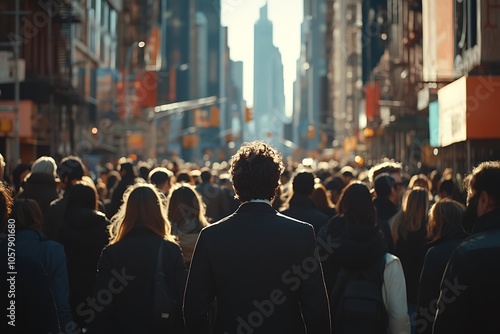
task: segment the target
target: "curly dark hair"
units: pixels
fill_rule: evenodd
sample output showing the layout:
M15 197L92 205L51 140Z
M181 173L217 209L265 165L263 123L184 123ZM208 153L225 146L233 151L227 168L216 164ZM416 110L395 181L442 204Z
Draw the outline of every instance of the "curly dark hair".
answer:
M254 142L244 143L232 158L230 164L230 172L237 199L243 202L254 199L262 199L271 200L274 198L276 189L280 184L280 177L284 170L281 154L275 149L266 143L259 141L252 141Z

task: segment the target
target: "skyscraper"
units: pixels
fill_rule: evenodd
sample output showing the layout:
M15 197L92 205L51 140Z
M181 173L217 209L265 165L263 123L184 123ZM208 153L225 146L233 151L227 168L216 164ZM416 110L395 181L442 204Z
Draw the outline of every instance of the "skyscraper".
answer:
M254 138L268 141L274 146L279 148L283 135L283 125L285 118L285 105L284 90L283 67L280 50L273 45L273 27L272 22L268 19L267 6L267 2L260 10L260 18L256 23L254 29L254 92L253 111L255 123L255 129Z

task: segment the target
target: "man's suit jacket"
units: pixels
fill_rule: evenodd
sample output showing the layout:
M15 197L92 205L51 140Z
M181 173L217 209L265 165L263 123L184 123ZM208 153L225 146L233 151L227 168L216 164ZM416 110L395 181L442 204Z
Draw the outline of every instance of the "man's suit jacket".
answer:
M217 306L214 334L237 333L302 334L306 333L323 334L330 333L329 306L321 266L315 255L316 243L312 225L283 216L266 203L250 202L241 205L235 213L216 223L202 230L195 249L184 298L184 315L188 333L197 334L208 333L207 313L215 297Z

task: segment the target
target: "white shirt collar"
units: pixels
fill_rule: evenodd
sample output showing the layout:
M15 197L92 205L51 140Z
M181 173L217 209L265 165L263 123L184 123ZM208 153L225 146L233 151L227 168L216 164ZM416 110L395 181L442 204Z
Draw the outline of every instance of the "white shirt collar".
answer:
M265 203L271 206L271 204L269 200L263 199L251 199L253 200L246 201L241 204L250 203Z

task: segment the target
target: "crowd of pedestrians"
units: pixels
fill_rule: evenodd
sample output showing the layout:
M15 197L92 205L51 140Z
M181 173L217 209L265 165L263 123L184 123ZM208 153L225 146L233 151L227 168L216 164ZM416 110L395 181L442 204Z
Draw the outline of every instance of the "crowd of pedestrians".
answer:
M67 156L58 163L51 157L42 156L30 164L19 164L7 176L0 172L0 244L3 269L2 284L8 284L8 235L15 235L16 273L16 333L186 333L190 334L261 333L313 334L342 333L500 333L500 289L497 283L500 275L500 226L500 161L482 162L471 171L464 180L449 169L407 176L401 164L387 161L362 171L358 166L338 166L333 164L284 166L280 153L266 143L257 141L244 144L224 167L211 168L166 161L159 165L122 158L114 165L108 164L100 169L98 175L90 175L84 163L78 156ZM172 304L173 311L156 316L160 287ZM6 299L2 307L8 309L10 301Z

